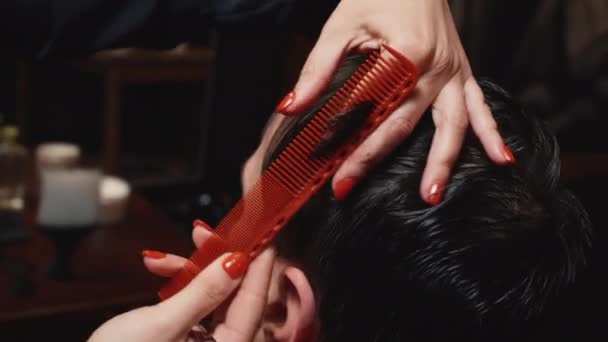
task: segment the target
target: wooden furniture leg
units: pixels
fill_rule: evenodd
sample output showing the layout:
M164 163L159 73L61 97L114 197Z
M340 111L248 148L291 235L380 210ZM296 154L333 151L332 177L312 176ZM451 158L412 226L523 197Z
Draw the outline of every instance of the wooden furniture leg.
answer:
M121 83L119 71L110 67L105 76L105 97L104 120L104 171L108 173L117 173L119 166L119 160L121 141L121 117L120 113L121 107Z

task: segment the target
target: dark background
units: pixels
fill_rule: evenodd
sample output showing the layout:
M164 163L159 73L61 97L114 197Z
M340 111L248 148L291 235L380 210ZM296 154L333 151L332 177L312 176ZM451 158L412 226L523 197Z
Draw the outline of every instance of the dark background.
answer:
M604 277L607 252L605 225L608 219L604 195L608 190L608 141L606 137L608 96L608 29L600 23L608 21L608 15L601 1L454 1L455 14L465 47L476 75L492 79L509 90L533 112L545 119L557 134L562 148L564 179L585 204L595 226L594 250L587 270L582 275L578 287L554 308L541 335L548 340L597 341L606 339L608 284ZM326 8L303 5L292 17L288 30L261 34L233 31L203 31L193 44L212 47L217 54L213 78L205 81L163 84L129 85L124 88L122 110L123 144L120 174L132 180L164 172L163 166L175 162L181 166L177 173L196 174L195 180L176 185L148 184L135 188L162 208L186 232L193 217L202 217L214 224L240 195L239 178L241 164L256 146L265 120L296 79L298 71L328 13ZM67 63L27 63L31 83L30 114L24 142L30 149L43 141L62 140L75 142L82 146L86 157L95 160L101 158L103 85L99 78L83 71L80 60ZM0 109L6 122L17 122L17 84L20 62L0 54ZM201 172L191 161L204 154ZM202 194L212 199L210 203L200 201ZM593 11L580 10L584 3ZM193 126L191 122L201 122L200 127Z

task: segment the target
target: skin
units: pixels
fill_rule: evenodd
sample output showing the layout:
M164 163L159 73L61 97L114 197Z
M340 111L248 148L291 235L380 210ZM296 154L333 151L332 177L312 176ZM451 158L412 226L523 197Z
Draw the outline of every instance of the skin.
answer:
M191 341L188 335L191 330L197 330L196 324L219 309L223 319L215 324L213 335L218 341L250 342L259 332L259 327L267 300L268 290L274 264L275 255L273 249L268 249L252 262L245 276L236 280L229 277L222 268L222 262L228 255L220 257L204 270L184 289L172 297L158 304L133 310L115 317L105 323L94 332L88 341L102 341ZM169 254L165 258L159 259L144 258L144 263L151 272L163 276L172 276L185 264L186 258ZM193 233L195 244L202 245L211 233L203 229L195 229ZM244 306L248 310L241 310Z
M451 169L458 157L466 131L470 124L493 161L502 164L508 163L503 150L504 144L481 91L473 76L459 38L446 0L342 0L323 28L320 38L309 56L294 90L296 99L281 113L294 115L305 110L324 89L343 57L350 52L364 52L379 48L382 43L392 46L413 61L420 68L421 76L413 95L351 155L334 176L333 185L346 178L360 179L399 144L408 137L426 109L431 106L436 131L420 187L420 195L428 201L432 186L447 184ZM276 276L285 266L284 262L275 260L274 252L270 248L253 261L244 277L235 280L227 276L220 264L227 256L222 256L202 272L181 292L159 304L134 310L118 316L105 323L91 336L90 341L188 341L188 334L197 322L215 312L213 334L218 341L240 341L263 340L264 330L261 325L266 304L272 301L277 291L273 291ZM260 176L263 156L274 133L284 117L279 115L272 117L259 147L244 165L242 179L244 191L248 190ZM161 259L144 258L144 263L151 272L160 276L169 277L176 273L187 261L182 257L170 254ZM210 236L209 230L193 229L193 240L198 247Z
M451 170L460 152L466 131L470 124L490 157L496 163L505 164L509 162L503 150L504 144L490 111L474 78L446 0L342 0L326 23L317 42L304 65L299 80L294 88L295 99L282 113L288 115L295 115L305 110L325 88L343 57L350 52L364 52L377 49L384 43L396 49L416 64L422 73L413 95L384 122L342 165L333 178L332 186L347 178L361 179L366 173L409 136L427 108L431 107L434 122L437 128L420 186L420 195L428 202L433 185L445 186L448 182Z
M188 334L199 321L213 314L213 336L219 341L265 341L265 334L262 324L265 309L269 303L275 302L279 292L277 279L286 267L286 261L276 259L274 249L268 249L252 262L243 278L234 280L227 275L221 266L222 262L228 255L223 255L204 270L184 289L172 297L156 305L136 309L115 317L105 323L93 333L89 341L190 341ZM275 115L270 119L259 146L243 166L241 178L243 191L246 191L260 178L264 154L272 137L283 120L283 116ZM144 264L151 273L163 277L173 277L185 264L188 259L168 253L164 258L156 259L144 256ZM213 234L205 228L197 227L192 230L192 238L198 249Z

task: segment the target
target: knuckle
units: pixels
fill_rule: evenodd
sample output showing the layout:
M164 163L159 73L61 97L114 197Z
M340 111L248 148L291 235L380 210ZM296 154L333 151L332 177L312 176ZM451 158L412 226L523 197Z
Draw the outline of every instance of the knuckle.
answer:
M392 134L397 137L403 138L409 135L414 130L416 123L413 119L407 116L398 116L394 118L394 122L389 126L392 130Z
M214 282L209 282L205 288L203 292L205 298L211 303L218 303L223 301L227 295L227 291L226 287Z
M454 109L450 111L440 108L435 107L433 110L433 117L435 124L436 128L443 128L445 127L454 128L461 131L467 129L469 125L468 117L465 108L462 108L458 110Z
M354 157L349 159L345 162L344 169L350 171L348 172L355 174L359 173L363 173L374 165L378 159L378 152L370 149L366 148L364 150L360 150L352 156Z
M395 48L405 54L406 56L417 64L422 65L426 65L432 60L435 50L435 46L432 44L430 39L419 39L415 40L401 39L394 42Z
M442 49L437 51L437 53L433 56L435 57L434 62L435 69L442 71L447 71L451 73L455 73L458 68L459 64L457 60L451 50L447 49Z
M466 66L468 63L462 61L458 56L459 56L458 52L448 48L442 48L435 51L432 62L432 67L429 71L430 74L434 76L439 76L443 79L448 80L458 75L461 81L466 77Z
M448 124L454 128L455 128L460 131L463 131L467 129L469 125L469 123L467 115L462 111L459 111L455 112L451 115L447 115L447 116L446 120Z
M347 170L352 170L351 173L358 173L363 172L373 165L374 161L374 154L370 151L366 151L364 152L360 152L353 156L352 161L345 162L344 169Z

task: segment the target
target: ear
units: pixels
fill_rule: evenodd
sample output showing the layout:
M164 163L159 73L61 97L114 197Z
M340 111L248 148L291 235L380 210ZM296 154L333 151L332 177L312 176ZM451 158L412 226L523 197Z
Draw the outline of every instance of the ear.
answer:
M311 341L315 340L317 328L316 319L316 305L313 290L305 274L299 269L293 266L286 266L279 275L279 292L274 301L269 303L267 314L264 319L264 329L265 335L274 341L287 342L296 342Z

